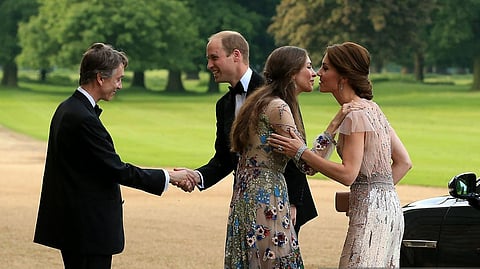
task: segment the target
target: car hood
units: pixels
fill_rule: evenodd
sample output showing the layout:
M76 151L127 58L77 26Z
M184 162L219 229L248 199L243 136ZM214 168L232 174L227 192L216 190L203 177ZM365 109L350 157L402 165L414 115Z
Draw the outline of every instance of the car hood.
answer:
M453 201L454 203L456 199L449 195L444 195L446 196L441 196L420 200L407 204L401 208L405 211L412 209L424 208L450 206L451 206Z

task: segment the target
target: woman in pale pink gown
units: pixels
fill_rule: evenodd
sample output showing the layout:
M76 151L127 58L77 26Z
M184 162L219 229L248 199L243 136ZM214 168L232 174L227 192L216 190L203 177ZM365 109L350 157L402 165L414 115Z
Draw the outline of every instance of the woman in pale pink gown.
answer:
M405 175L412 166L410 158L406 149L378 105L373 100L372 86L369 77L370 57L367 50L358 44L348 42L327 47L321 68L317 73L320 77L320 92L330 92L340 105L353 101L362 105L363 109L350 111L334 134L323 133L316 140L313 150L306 150L306 145L291 132L293 139L273 134L268 142L275 148L280 147L285 155L299 158L313 169L338 182L350 187L349 215L349 225L339 265L340 268L399 268L400 249L404 228L403 215L395 186ZM335 144L342 163L336 163L322 157L319 153L330 150ZM334 141L335 133L339 133L338 142Z

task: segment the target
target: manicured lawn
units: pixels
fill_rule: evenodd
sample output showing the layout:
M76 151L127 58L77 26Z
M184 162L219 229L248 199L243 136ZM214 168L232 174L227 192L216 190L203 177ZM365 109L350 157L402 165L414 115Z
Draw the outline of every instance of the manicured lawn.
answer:
M480 92L469 91L470 76L449 77L445 76L435 76L427 77L426 84L415 83L410 78L397 75L373 75L375 100L382 108L409 151L415 167L401 183L408 184L438 186L445 187L451 177L461 172L470 171L480 173L480 144L476 141L480 137L479 108ZM111 102L100 102L100 106L104 109L101 119L114 139L116 148L123 160L144 166L167 167L186 167L195 168L207 162L213 154L213 147L215 136L215 102L227 88L225 84L221 86L221 94L205 94L208 75L202 73L201 80L185 80L185 86L189 92L185 95L167 94L161 91L164 86L166 73L158 71L148 73L147 85L155 91L146 91L128 89L128 76L123 88ZM0 88L0 124L16 131L24 133L41 140L47 140L50 119L57 105L71 94L76 87L76 77L74 73L59 73L51 78L47 84L41 84L31 80L32 74L26 72L21 75L20 89ZM339 108L332 96L315 92L299 96L309 143L317 133L321 132ZM315 178L325 178L318 174ZM331 158L338 161L337 156Z

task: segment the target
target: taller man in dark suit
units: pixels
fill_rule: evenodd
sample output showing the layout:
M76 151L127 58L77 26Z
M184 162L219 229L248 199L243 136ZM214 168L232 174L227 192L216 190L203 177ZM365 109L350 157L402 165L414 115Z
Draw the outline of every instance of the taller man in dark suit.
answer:
M215 153L208 163L194 171L188 170L191 174L195 174L199 189L204 190L215 184L235 170L237 165L238 156L230 151L230 131L236 114L246 98L260 86L264 83L263 77L249 67L249 46L247 41L240 33L233 31L222 31L210 36L206 47L207 67L212 73L217 83L230 83L229 91L216 102L216 130ZM287 166L284 174L287 184L293 221L297 234L303 224L317 216L317 212L314 203L305 174L301 173L291 160Z
M101 110L96 103L100 100L109 101L122 86L122 80L128 60L125 54L114 49L108 45L96 42L85 52L81 61L79 86L72 96L59 105L51 121L46 160L39 208L34 238L34 242L59 249L61 252L65 268L94 269L106 269L111 267L112 255L122 252L124 245L124 236L122 210L122 198L119 184L142 190L160 196L167 188L169 182L177 183L179 179L185 177L186 172L169 172L162 169L143 169L122 161L115 151L113 140L99 118Z

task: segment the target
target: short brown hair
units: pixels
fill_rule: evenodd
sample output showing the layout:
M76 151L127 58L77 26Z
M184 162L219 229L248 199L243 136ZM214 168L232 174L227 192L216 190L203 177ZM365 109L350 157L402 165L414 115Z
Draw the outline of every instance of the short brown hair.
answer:
M216 38L221 39L223 48L227 56L231 54L234 49L238 49L242 54L243 60L248 66L249 62L249 45L246 39L239 33L235 31L222 31L212 35L208 38L208 42L209 41Z
M80 66L80 74L79 85L84 85L95 79L97 74L100 73L102 77L107 78L112 76L115 69L122 63L125 69L128 64L128 59L125 53L116 50L110 45L102 43L93 43L87 50L83 55L82 60Z

